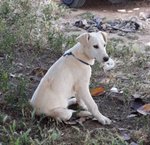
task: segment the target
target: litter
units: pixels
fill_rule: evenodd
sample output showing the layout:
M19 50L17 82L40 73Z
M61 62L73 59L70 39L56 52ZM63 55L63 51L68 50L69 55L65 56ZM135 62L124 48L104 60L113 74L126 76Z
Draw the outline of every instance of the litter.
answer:
M119 31L127 33L133 33L140 29L140 25L137 21L137 20L132 18L128 20L117 19L109 21L104 21L104 18L96 17L91 18L93 19L87 20L79 20L74 23L74 26L81 28L88 31L88 32L99 31L99 30L103 31L107 31L111 32L115 31Z
M109 58L110 59L106 62L105 62L103 67L104 71L108 71L114 68L115 67L115 63L113 59Z

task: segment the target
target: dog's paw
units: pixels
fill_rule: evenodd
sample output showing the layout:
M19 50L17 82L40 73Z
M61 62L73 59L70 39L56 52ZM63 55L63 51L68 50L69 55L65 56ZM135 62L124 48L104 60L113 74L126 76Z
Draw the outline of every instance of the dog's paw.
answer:
M104 116L102 116L100 120L100 124L101 123L104 125L110 125L112 121L108 118Z

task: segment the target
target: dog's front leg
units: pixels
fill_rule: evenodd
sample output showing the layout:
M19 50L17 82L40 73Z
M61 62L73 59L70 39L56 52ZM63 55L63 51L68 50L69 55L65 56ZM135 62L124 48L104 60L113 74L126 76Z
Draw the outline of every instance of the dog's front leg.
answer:
M84 102L87 107L89 112L91 112L91 113L98 121L104 125L109 124L111 124L111 120L103 115L99 112L97 104L96 104L91 95L89 91L89 88L84 86L85 87L80 87L79 91L78 92L78 96L81 97L81 98Z

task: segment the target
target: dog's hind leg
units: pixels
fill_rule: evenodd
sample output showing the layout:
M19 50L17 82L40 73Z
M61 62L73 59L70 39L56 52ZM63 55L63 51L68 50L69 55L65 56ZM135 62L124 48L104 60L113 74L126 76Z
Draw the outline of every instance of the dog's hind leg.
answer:
M76 116L79 117L86 117L91 116L92 118L92 114L88 111L81 111L79 112L78 112Z
M68 101L68 106L72 105L77 103L77 99L75 98L70 98Z
M87 106L85 104L82 99L80 99L76 102L78 102L79 106L83 108L84 110L88 110Z
M56 108L52 110L47 114L47 115L52 117L59 121L65 121L69 120L74 112L77 112L71 109L63 108Z

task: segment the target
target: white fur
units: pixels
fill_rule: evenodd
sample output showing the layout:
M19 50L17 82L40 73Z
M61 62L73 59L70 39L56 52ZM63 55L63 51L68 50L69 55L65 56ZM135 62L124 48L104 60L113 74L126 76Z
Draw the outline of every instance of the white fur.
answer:
M65 121L70 119L72 115L75 110L68 109L67 106L76 102L76 100L70 100L70 97L75 96L79 104L90 113L85 114L92 114L100 123L105 124L110 124L111 120L101 114L98 109L97 105L91 96L89 90L89 86L91 74L91 67L81 62L71 55L67 56L67 55L58 59L50 68L42 79L39 85L35 91L30 102L32 106L33 106L37 113L43 113L56 119ZM71 52L78 58L92 65L94 64L95 58L99 62L103 62L103 57L108 57L104 45L106 42L106 34L103 32L96 32L98 33L92 32L94 33L85 33L81 35L77 38L78 43L73 47L66 52ZM94 49L93 45L98 45L99 47L98 49Z

